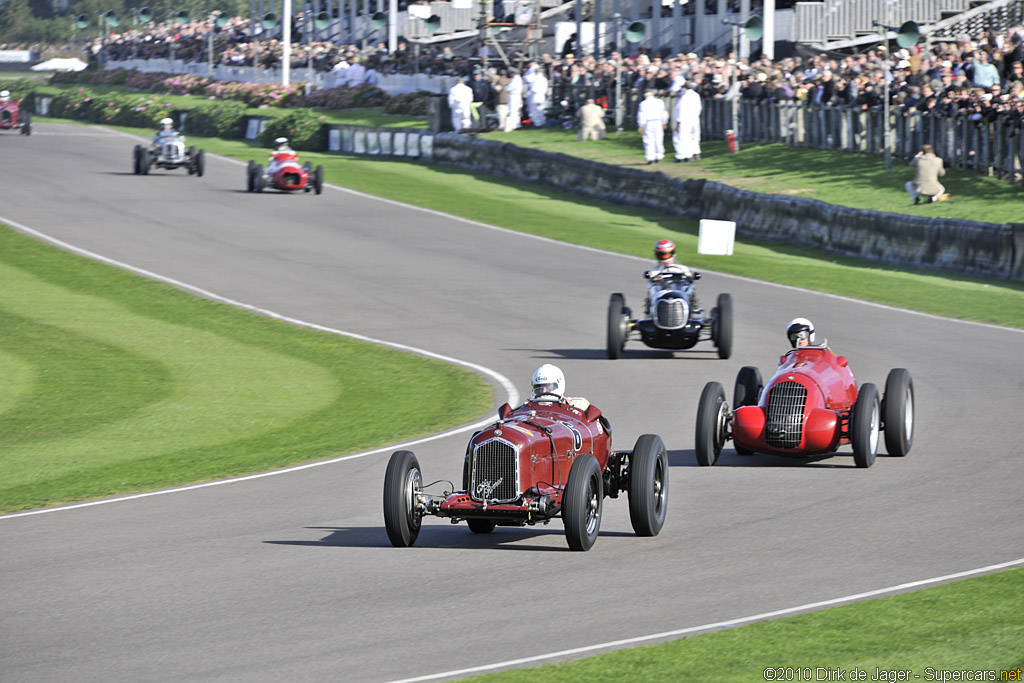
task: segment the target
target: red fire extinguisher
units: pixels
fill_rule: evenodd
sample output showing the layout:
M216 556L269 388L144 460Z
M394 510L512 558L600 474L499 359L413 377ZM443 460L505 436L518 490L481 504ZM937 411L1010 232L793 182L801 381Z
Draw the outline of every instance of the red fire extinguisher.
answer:
M737 151L736 140L735 135L733 130L729 129L726 133L728 145L728 153L734 153Z

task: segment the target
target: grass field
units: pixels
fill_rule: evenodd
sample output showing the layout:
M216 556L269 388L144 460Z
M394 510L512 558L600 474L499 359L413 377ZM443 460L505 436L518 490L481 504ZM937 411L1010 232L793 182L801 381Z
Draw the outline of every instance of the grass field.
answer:
M580 681L634 681L648 683L753 683L759 681L826 681L967 680L1020 681L1024 660L1024 569L1013 569L998 574L969 579L924 590L680 639L661 645L641 647L571 662L480 676L468 679L480 683L576 683ZM982 678L953 675L954 671L991 671Z
M61 251L0 227L0 277L5 295L0 300L0 374L5 378L0 387L0 512L205 480L340 455L435 431L479 417L491 405L491 391L478 376L454 366L330 334L306 330L186 294L176 289Z

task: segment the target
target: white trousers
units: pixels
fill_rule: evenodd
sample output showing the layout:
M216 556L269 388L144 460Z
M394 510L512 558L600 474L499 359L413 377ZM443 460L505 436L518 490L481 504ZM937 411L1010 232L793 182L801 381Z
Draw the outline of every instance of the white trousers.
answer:
M458 108L451 111L452 120L453 131L458 132L464 129L468 129L472 127L471 109L467 107L463 109Z
M645 158L648 161L659 161L664 158L664 130L661 123L655 122L644 124L642 138L644 148Z
M676 159L689 159L701 153L700 148L701 133L699 123L695 125L685 122L681 122L679 129L673 132L673 144Z

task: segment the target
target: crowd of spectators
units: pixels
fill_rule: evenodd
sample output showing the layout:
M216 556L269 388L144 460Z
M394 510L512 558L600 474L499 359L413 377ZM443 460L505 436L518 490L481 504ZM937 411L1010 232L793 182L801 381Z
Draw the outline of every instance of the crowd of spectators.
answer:
M945 117L967 116L976 121L992 120L1004 113L1024 118L1024 27L1018 25L1005 32L932 41L929 49L919 45L888 55L883 44L849 55L822 53L771 60L766 59L738 60L735 55L651 54L644 47L625 57L612 47L602 56L542 55L536 60L548 76L550 121L565 121L590 99L605 107L614 105L618 85L637 103L648 88L662 94L674 94L687 85L696 89L705 101L736 97L761 103L791 101L829 107L882 108L887 79L891 106L900 113ZM277 67L281 63L282 42L245 17L234 17L222 29L211 22L153 24L112 37L90 50L102 61L172 57L195 62L209 61L212 35L212 62L221 65ZM414 50L403 41L392 55L382 43L359 46L307 40L302 32L306 25L300 12L294 23L291 63L293 67L338 72L339 66L362 65L355 72L372 81L376 75L417 73L471 77L476 71L486 80L496 84L506 70L492 57L486 68L480 53L455 54L449 46L423 45ZM510 57L521 72L526 61L513 51ZM493 107L494 92L483 105Z
M284 57L279 27L267 30L247 17L233 17L222 28L209 21L195 21L180 25L172 22L148 24L140 28L90 41L85 48L91 59L103 63L142 59L175 59L190 63L210 63L221 66L279 68ZM455 55L450 46L430 45L414 50L406 42L400 42L392 54L383 43L373 43L363 46L340 43L328 40L309 40L306 18L301 11L296 16L292 26L290 61L292 68L312 68L320 73L334 71L339 63L346 65L361 63L372 78L373 74L411 74L462 75L471 68L470 56ZM314 38L323 38L324 30L314 32Z

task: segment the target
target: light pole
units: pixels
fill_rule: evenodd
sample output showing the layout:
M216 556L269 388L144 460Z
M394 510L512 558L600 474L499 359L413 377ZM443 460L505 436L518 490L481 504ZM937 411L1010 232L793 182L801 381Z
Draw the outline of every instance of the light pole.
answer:
M905 22L898 28L884 24L874 20L871 25L887 30L883 35L883 39L886 44L883 77L883 127L883 145L884 167L886 172L890 172L892 164L892 151L889 86L889 76L891 72L891 52L888 47L888 31L896 31L896 41L901 48L908 49L917 43L920 38L920 31L918 25L912 21ZM890 6L887 2L886 8L887 14Z
M752 42L760 39L763 34L763 19L757 15L753 15L742 23L737 21L723 20L723 24L729 25L733 27L732 45L736 56L731 73L731 84L730 91L734 96L731 103L734 144L733 151L739 152L740 146L739 121L739 92L736 86L739 61L739 28L743 28L747 39Z

